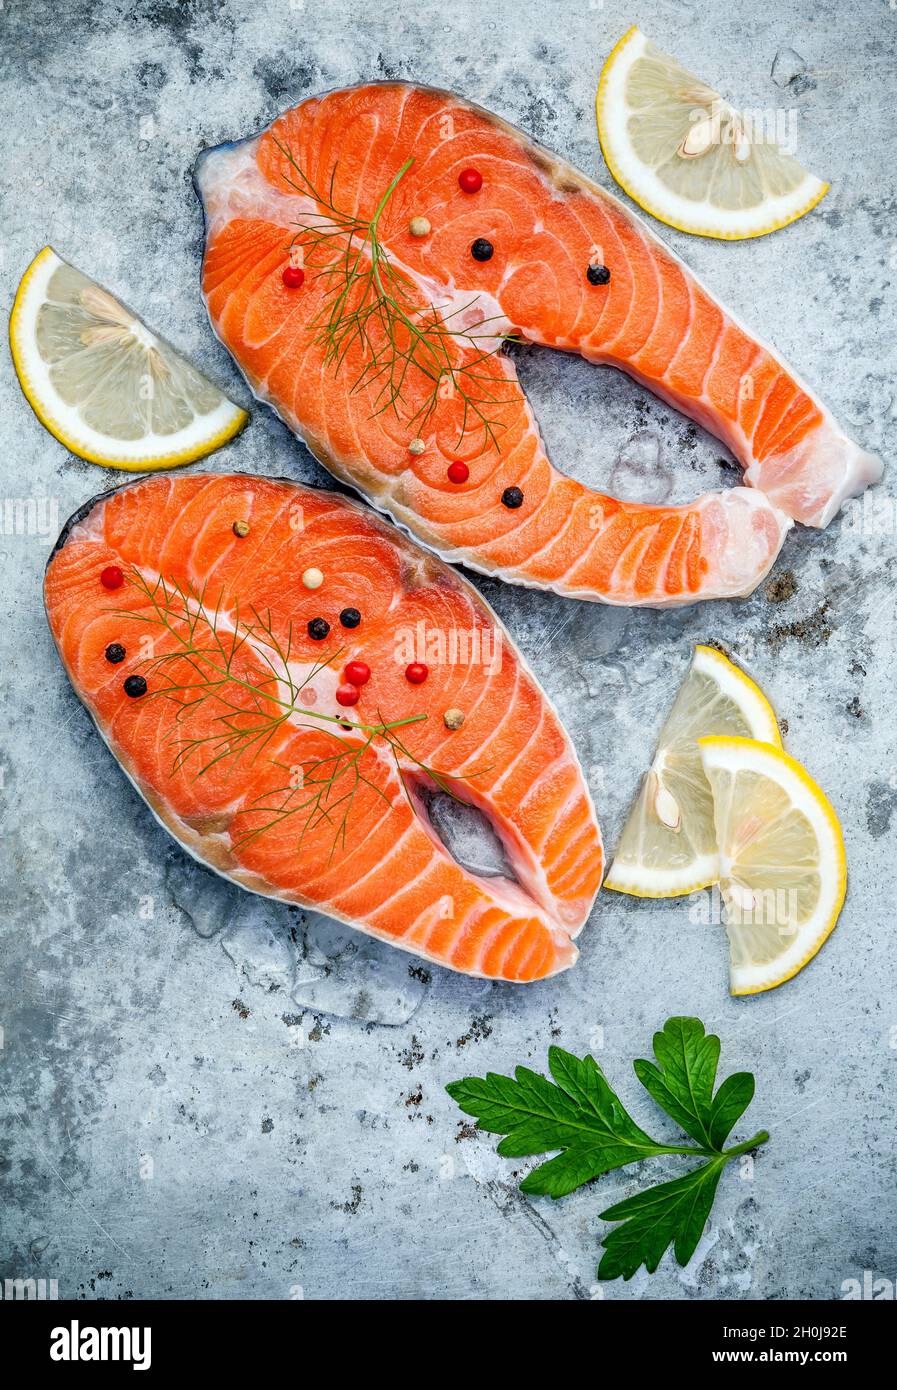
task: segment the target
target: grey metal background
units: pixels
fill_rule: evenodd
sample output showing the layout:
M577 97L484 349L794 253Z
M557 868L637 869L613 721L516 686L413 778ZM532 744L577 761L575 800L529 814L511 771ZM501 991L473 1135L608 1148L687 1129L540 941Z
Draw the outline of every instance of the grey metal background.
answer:
M897 1056L893 815L897 801L894 711L894 516L878 525L791 534L771 581L749 600L663 614L610 610L478 581L508 623L571 730L588 771L609 848L695 641L719 639L756 674L788 725L787 744L831 794L844 826L852 881L841 923L817 960L795 981L758 999L729 999L723 929L690 921L690 905L600 897L572 973L526 990L463 979L404 956L222 885L184 858L128 786L67 685L45 625L39 589L49 538L2 533L2 923L0 940L0 1276L57 1278L60 1296L250 1298L834 1298L847 1278L896 1277L894 1117ZM46 241L124 298L240 400L248 394L208 327L198 291L201 220L188 172L201 146L250 132L303 95L366 78L403 76L452 87L504 115L612 188L594 133L593 94L602 59L631 22L741 104L797 111L798 157L833 185L819 209L780 235L730 245L660 231L724 300L818 387L864 446L892 455L895 429L894 279L897 266L893 85L897 14L887 0L801 0L709 6L665 0L505 0L207 3L3 3L0 7L0 281L7 310L24 267ZM462 1074L543 1064L550 1041L595 1054L643 1122L664 1131L629 1067L669 1013L696 1013L722 1035L724 1067L755 1070L758 1096L736 1133L772 1132L751 1176L728 1172L695 1261L596 1289L602 1207L637 1188L639 1175L619 1172L557 1204L518 1196L514 1167L471 1131L441 1088ZM587 480L629 495L683 500L735 475L718 444L615 373L528 349L519 364L557 463ZM44 497L59 519L118 478L70 457L39 425L20 394L6 348L0 370L2 498ZM270 415L258 409L249 430L210 464L321 481L321 470ZM783 72L770 76L777 51L798 52Z

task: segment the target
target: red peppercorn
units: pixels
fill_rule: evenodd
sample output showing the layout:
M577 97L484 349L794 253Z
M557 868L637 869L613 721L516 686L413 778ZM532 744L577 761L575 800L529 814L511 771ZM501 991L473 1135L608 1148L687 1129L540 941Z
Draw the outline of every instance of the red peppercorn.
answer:
M360 693L356 685L347 683L339 686L336 692L336 700L342 706L351 706L357 703Z
M411 683L417 685L421 684L427 679L429 672L428 668L424 663L414 662L407 666L405 672L406 679Z
M102 571L100 577L101 584L108 590L115 590L121 587L124 581L124 575L121 569L116 566L107 566Z
M466 193L471 194L478 192L482 188L483 179L479 171L473 168L466 168L460 174L458 180L460 188Z
M305 277L305 273L303 268L299 266L288 265L284 270L282 274L283 283L288 288L292 289L301 287L304 282Z
M469 468L463 461L457 461L448 466L447 475L451 483L462 484L468 480L469 476Z
M359 687L367 683L371 674L370 668L364 661L354 661L347 664L343 673L345 681L349 682L353 686Z

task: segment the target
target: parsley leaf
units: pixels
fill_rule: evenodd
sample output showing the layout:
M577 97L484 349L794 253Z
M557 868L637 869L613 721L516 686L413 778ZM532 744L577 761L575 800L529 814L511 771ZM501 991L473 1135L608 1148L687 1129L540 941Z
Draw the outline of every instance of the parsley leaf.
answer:
M549 1068L556 1084L523 1066L517 1067L514 1079L489 1072L485 1079L469 1078L449 1084L446 1089L466 1113L476 1116L480 1129L506 1135L496 1149L501 1156L516 1157L562 1149L559 1155L536 1168L521 1184L521 1190L531 1194L561 1197L607 1171L670 1150L656 1143L635 1124L610 1087L601 1070L589 1055L581 1060L557 1047L549 1048Z
M598 1269L598 1278L631 1278L643 1262L650 1274L654 1272L669 1244L673 1240L676 1259L683 1267L691 1259L710 1213L719 1180L727 1160L717 1157L679 1178L648 1189L603 1211L601 1219L624 1222L603 1239L605 1251Z
M681 1128L701 1145L717 1151L754 1096L754 1079L750 1073L735 1073L726 1080L714 1098L713 1093L720 1050L720 1039L714 1035L705 1035L703 1024L695 1018L671 1018L653 1038L654 1050L659 1066L644 1060L635 1060L634 1069L639 1080L653 1098Z
M560 1151L537 1167L520 1183L521 1192L558 1198L613 1169L663 1154L708 1160L678 1178L652 1187L603 1211L603 1219L623 1223L604 1238L605 1251L598 1270L599 1278L630 1278L643 1263L652 1274L671 1243L680 1265L690 1261L710 1214L721 1174L729 1161L769 1138L765 1131L727 1151L721 1147L754 1096L754 1076L735 1072L714 1091L720 1050L719 1038L705 1034L702 1022L692 1018L670 1018L653 1040L656 1063L638 1059L634 1064L636 1075L653 1099L696 1144L671 1146L652 1139L634 1122L591 1055L580 1059L556 1046L549 1049L551 1080L520 1065L512 1078L489 1072L485 1078L466 1078L447 1085L449 1095L488 1132L504 1135L496 1150L506 1158Z

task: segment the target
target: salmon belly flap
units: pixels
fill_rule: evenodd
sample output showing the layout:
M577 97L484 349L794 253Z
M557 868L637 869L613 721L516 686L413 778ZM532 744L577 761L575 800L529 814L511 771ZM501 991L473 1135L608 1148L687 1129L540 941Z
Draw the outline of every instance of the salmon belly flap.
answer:
M87 504L66 527L46 570L45 599L50 626L69 678L119 762L167 829L193 855L248 890L321 910L369 934L457 971L515 981L533 981L567 969L578 957L574 939L586 921L603 875L603 842L576 754L554 711L492 611L464 579L371 513L332 494L250 475L191 474L143 479ZM433 794L450 795L481 810L502 843L509 874L476 875L452 856L426 810Z
M793 521L825 526L844 501L880 475L880 462L854 445L795 375L729 315L676 257L622 204L504 122L448 94L400 82L350 88L307 100L282 116L260 135L201 155L194 177L207 220L202 287L213 328L235 358L256 395L271 406L324 464L444 556L511 581L611 603L663 606L748 594L769 570ZM550 461L512 361L500 348L509 334L619 368L720 437L743 465L747 483L677 507L633 503L606 496L563 475ZM301 285L284 283L290 261L305 271ZM480 182L472 193L463 186L470 170Z

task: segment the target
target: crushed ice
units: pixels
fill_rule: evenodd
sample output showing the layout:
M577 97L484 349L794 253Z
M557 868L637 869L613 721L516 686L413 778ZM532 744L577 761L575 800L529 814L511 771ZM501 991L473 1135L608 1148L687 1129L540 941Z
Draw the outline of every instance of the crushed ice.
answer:
M662 503L668 500L673 489L674 479L670 467L662 460L661 441L659 436L649 429L636 432L623 447L612 470L609 489L612 495L636 502Z
M807 63L793 48L785 46L779 49L774 58L771 70L772 80L781 88L786 88L798 77L806 73Z
M500 841L486 817L474 806L460 801L443 792L435 792L427 798L427 810L432 824L448 850L460 864L471 872L483 876L503 875L513 877Z
M414 957L319 914L251 894L190 859L186 854L172 849L166 871L166 884L174 902L185 914L196 933L205 940L217 936L223 950L243 980L268 992L286 995L297 1008L367 1023L400 1026L409 1020L427 991L431 972Z

